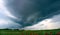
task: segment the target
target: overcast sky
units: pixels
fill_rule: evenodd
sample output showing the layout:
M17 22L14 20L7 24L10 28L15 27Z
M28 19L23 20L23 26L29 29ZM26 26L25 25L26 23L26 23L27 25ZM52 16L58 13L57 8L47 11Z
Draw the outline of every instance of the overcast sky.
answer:
M22 26L20 24L16 23L8 18L9 17L13 18L14 19L18 19L18 18L14 16L6 9L2 0L0 0L0 29L3 28L20 28ZM37 23L37 24L30 26L25 27L22 29L29 30L36 30L49 29L56 29L60 28L60 14L56 15L48 19L46 19L42 21Z

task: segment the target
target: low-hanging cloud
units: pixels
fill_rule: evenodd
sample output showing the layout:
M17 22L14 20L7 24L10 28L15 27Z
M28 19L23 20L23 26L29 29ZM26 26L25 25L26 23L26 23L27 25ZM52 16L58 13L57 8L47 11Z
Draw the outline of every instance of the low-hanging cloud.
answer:
M4 21L5 22L7 21L9 23L5 25L9 25L8 28L20 28L21 26L20 26L20 23L23 26L24 26L23 29L28 29L28 30L52 29L55 28L56 29L56 28L59 28L60 26L58 25L60 22L59 22L60 20L58 18L60 18L59 16L60 16L60 15L56 15L55 12L57 12L58 14L60 14L60 11L59 11L59 13L58 13L58 10L60 10L60 0L59 1L57 0L54 1L54 0L46 0L45 2L44 0L4 0L5 2L2 1L2 0L0 0L0 13L2 13L3 15L2 17L4 18L4 20L1 19L1 21ZM20 19L23 19L21 20L22 21L22 23L20 22ZM20 18L20 16L24 16L22 18ZM8 17L11 17L7 19L7 15ZM35 24L35 19L37 21ZM5 6L5 3L8 4ZM13 19L17 19L17 20L13 20ZM39 21L37 21L37 19L39 19ZM5 24L1 22L1 24ZM12 18L12 20L9 19ZM51 16L52 18L50 18ZM24 13L22 14L22 13ZM2 18L0 17L0 18ZM17 17L19 17L17 18ZM43 19L41 20L41 19ZM44 20L42 21L42 20ZM29 23L31 23L29 24ZM11 25L11 24L13 24ZM19 5L20 4L20 5ZM4 16L4 17L3 16ZM53 16L53 17L52 17ZM4 18L5 17L5 18ZM6 20L7 19L7 20ZM31 24L31 25L30 25ZM26 27L27 26L27 27Z
M29 30L42 30L53 29L60 29L60 14L58 15L56 15L51 18L43 20L43 21L37 23L37 24L30 26L28 26L22 29Z

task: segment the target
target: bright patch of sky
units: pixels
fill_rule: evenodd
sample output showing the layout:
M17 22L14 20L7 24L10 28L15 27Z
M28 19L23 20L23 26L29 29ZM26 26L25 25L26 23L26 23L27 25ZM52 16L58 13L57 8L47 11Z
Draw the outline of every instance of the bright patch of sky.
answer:
M22 29L29 30L43 30L52 29L56 29L60 28L60 14L58 15L56 15L51 18L43 20L42 22L38 22L37 24L30 26L28 26Z
M20 24L16 23L15 23L12 21L8 20L0 19L0 29L8 28L11 29L17 29L18 27L18 29L22 26Z
M17 18L14 16L5 8L3 0L0 0L0 13L2 13L6 16L14 18Z
M19 24L14 22L7 17L13 18L16 19L18 19L10 13L5 7L3 1L4 0L0 0L0 29L9 28L16 28L14 29L19 28L22 26Z

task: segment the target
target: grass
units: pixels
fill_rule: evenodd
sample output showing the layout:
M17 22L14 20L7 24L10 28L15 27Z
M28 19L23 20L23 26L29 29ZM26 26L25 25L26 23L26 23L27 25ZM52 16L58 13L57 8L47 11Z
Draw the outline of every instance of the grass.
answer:
M0 35L60 35L60 29L50 30L16 30L4 29L0 29Z

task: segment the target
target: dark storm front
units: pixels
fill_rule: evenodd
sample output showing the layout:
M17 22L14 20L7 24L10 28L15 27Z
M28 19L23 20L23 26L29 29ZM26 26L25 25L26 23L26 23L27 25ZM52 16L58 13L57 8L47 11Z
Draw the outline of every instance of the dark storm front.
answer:
M22 27L31 26L37 23L38 22L42 21L43 20L51 17L57 14L60 14L60 0L6 0L5 3L6 7L10 12L11 13L16 17L20 19L22 19L18 21L18 19L16 20L11 19L13 20L13 21L22 25Z

